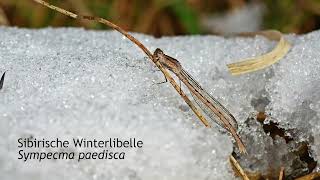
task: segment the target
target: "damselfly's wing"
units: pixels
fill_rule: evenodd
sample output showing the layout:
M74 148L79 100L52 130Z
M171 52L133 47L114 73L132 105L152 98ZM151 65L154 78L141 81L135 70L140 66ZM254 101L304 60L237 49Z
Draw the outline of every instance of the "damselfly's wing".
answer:
M209 107L204 104L199 98L192 93L191 94L194 100L194 102L196 102L200 108L209 118L210 119L213 121L222 128L225 129L226 129L222 122L217 120L218 117L213 113L212 112Z
M238 129L238 125L236 120L232 114L219 102L202 88L199 84L188 72L183 69L182 68L181 74L186 77L191 85L205 98L222 114L223 114L233 128ZM228 130L224 124L219 120L220 118L218 114L216 114L195 95L194 95L192 91L190 91L195 101L207 116L216 123L220 126Z

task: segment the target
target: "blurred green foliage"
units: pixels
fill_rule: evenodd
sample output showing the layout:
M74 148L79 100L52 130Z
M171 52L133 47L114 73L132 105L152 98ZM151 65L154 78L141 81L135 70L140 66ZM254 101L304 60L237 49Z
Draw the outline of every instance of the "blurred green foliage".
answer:
M127 30L151 34L157 36L168 35L191 34L200 34L209 33L201 25L201 19L210 14L218 14L232 11L235 9L240 8L248 3L261 3L265 4L266 8L262 29L277 29L286 32L305 33L320 28L320 0L223 0L152 0L148 1L142 0L47 0L48 2L71 11L83 14L100 16L114 22ZM50 26L82 26L88 28L103 29L108 28L102 25L87 21L75 21L58 13L43 7L31 0L0 0L0 24L14 26L36 28Z
M181 21L187 32L187 33L192 34L198 34L202 31L200 31L199 23L197 15L186 2L187 1L181 0L175 0L173 4L170 6L175 14L176 14L177 18Z

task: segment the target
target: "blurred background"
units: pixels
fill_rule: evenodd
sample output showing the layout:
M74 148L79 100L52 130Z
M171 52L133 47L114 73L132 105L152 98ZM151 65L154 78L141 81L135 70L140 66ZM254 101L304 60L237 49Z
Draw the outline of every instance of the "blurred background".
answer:
M153 35L157 37L163 36L174 35L203 34L225 34L248 31L255 31L263 29L276 29L286 33L306 33L320 28L320 0L147 0L47 0L49 3L83 15L93 15L105 18L119 25L123 28L129 31L139 32ZM33 28L38 28L50 26L56 27L63 26L79 26L92 29L108 29L108 27L88 21L77 21L53 11L38 4L31 0L0 0L0 25Z

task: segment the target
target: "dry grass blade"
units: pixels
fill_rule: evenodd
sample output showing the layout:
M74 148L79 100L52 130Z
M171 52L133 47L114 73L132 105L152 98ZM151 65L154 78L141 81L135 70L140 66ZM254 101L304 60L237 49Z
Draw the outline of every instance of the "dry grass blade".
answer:
M68 0L68 1L76 11L81 12L88 15L92 15L92 13L90 11L85 5L82 1L84 0ZM93 27L93 24L87 21L83 20L82 19L80 23L86 27Z
M75 19L79 18L80 19L85 19L95 21L106 25L116 30L125 36L145 52L145 53L156 65L162 72L167 79L188 105L206 127L210 127L210 125L201 112L197 109L186 95L168 72L167 70L163 68L161 64L154 59L152 53L140 42L135 38L118 26L107 20L99 17L87 16L81 16L68 11L58 7L52 5L44 1L40 0L32 0L34 1L54 10L55 10L67 16L71 17Z
M281 167L280 171L279 180L284 180L285 174L284 175L285 171L284 173L285 168L283 167Z
M0 91L2 89L4 84L4 80L6 72L4 72L0 80Z
M242 35L248 36L257 35L262 35L266 37L271 40L277 40L279 41L276 47L270 52L266 54L253 58L246 59L244 60L240 60L240 62L229 64L227 66L232 75L238 75L255 71L263 69L275 63L281 59L286 55L289 50L291 46L289 42L284 38L281 32L273 30L268 30L270 31L263 31L255 33L243 33Z
M236 169L238 174L240 174L243 180L250 180L249 178L244 171L240 165L235 158L231 155L230 154L230 159L229 157L232 166Z
M316 172L309 174L302 177L297 178L294 180L319 180L320 178L320 172Z

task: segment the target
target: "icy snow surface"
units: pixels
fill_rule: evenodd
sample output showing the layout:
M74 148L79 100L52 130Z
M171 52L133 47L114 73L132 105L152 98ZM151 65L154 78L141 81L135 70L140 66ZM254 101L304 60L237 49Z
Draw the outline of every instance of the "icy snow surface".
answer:
M136 180L159 179L235 179L227 158L233 151L232 137L220 132L217 127L205 129L193 113L169 84L157 84L165 79L141 50L115 31L86 31L82 29L53 29L29 30L13 28L0 28L0 73L7 71L4 86L0 93L0 179L28 179L32 180L45 179L131 179ZM133 34L152 51L159 47L167 54L179 60L184 68L198 80L203 87L229 109L239 122L241 135L248 146L249 155L239 161L245 168L264 171L270 166L280 166L284 163L289 170L292 162L288 153L293 145L288 145L279 136L273 141L251 117L258 111L266 111L274 121L279 123L281 127L294 130L292 135L297 142L310 141L313 157L320 161L320 77L320 31L301 36L291 35L287 36L293 46L288 55L278 63L269 68L250 74L234 77L227 72L226 64L240 59L259 55L271 50L276 44L262 37L250 38L225 38L214 36L192 36L155 39L149 36L138 34ZM40 163L36 161L24 162L18 159L17 138L30 136L38 138L58 138L68 139L79 137L103 139L109 137L135 137L144 141L143 149L127 150L126 160L113 160L59 161L47 160ZM78 149L68 149L77 153Z

